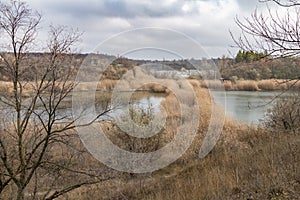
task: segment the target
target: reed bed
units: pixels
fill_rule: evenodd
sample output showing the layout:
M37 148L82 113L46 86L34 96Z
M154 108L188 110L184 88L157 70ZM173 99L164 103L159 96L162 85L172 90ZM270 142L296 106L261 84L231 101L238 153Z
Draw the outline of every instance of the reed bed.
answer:
M228 81L222 82L218 80L209 80L205 81L201 80L190 80L191 84L194 86L199 86L203 88L207 88L215 90L237 91L269 91L284 90L288 90L299 91L300 89L300 80L283 80L269 79L267 80L262 80L258 81L250 80L240 80L235 82Z
M192 80L188 80L193 87L208 88L214 90L239 91L266 91L287 90L300 91L300 80L277 80L273 79L256 81L250 80L241 80L234 82L228 81L222 82L218 80ZM154 82L150 83L143 84L143 80L135 81L122 81L122 85L119 85L118 90L123 91L127 91L131 88L135 88L135 85L143 85L139 88L135 89L139 91L144 91L156 93L168 93L171 91L165 86ZM97 83L96 90L110 92L114 90L118 80L102 79L98 83L92 82L80 82L80 91L90 91ZM38 83L34 82L22 82L23 90L23 96L28 97L32 95L35 91ZM13 95L13 86L12 82L0 81L0 92L4 94ZM58 91L62 89L64 83L57 82L56 86L55 86ZM69 81L67 84L72 84L73 82ZM177 82L172 80L164 80L166 81L170 81Z
M242 91L258 91L259 89L258 85L257 85L256 81L246 80L244 81L237 81L237 82L234 87L235 89L233 90Z
M197 135L193 143L186 153L178 160L171 165L154 173L132 176L121 173L123 178L119 178L108 183L98 184L91 187L83 187L69 194L62 199L118 199L176 200L189 199L298 199L300 195L300 178L299 174L300 166L300 134L288 135L290 134L275 134L261 127L254 127L243 125L232 119L226 118L221 137L211 153L203 159L198 159L198 152L210 122L211 106L215 103L210 97L207 89L201 87L201 83L192 82L199 103L200 113L200 124ZM174 94L170 93L162 103L167 113L169 118L176 119L180 118L180 110ZM171 133L175 131L177 124L175 123L164 131L172 138ZM184 101L189 104L192 101ZM223 112L220 108L219 113Z

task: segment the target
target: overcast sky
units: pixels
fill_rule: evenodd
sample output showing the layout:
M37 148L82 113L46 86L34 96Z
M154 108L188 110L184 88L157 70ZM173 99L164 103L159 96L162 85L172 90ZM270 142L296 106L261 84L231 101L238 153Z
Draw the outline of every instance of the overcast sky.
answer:
M235 54L237 50L230 47L233 43L228 30L239 33L234 21L235 16L243 17L247 17L258 7L265 6L256 0L75 0L27 0L28 4L35 9L42 13L43 17L40 39L42 42L46 36L47 25L54 24L67 25L78 29L84 32L79 48L83 52L89 52L96 51L100 53L116 54L121 54L131 49L130 48L113 51L112 49L117 46L117 48L126 47L139 47L143 46L150 47L161 47L156 44L170 44L170 52L177 48L181 48L185 51L190 51L193 57L213 57L230 56L230 52ZM181 37L175 34L185 34L198 42L207 54L198 53L196 49L191 49ZM127 36L120 34L122 32L145 27L160 27L162 31L158 34L147 31L134 31ZM148 49L143 52L133 51L136 53L132 57L144 56L154 50ZM101 47L96 46L108 38L115 38L109 40L110 46ZM141 46L133 46L137 43L141 43Z

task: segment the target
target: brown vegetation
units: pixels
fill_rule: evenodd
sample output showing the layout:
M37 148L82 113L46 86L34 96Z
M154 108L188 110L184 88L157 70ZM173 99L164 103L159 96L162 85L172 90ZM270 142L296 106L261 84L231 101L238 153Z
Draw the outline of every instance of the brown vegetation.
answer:
M291 132L295 134L299 133L300 129L300 98L299 93L293 94L293 93L288 96L286 96L276 100L274 106L270 109L268 110L267 115L267 119L264 121L265 127L274 132L284 132L289 133Z
M90 186L85 186L61 197L58 199L74 199L78 200L95 199L173 199L271 199L296 199L300 196L299 192L300 184L299 170L300 156L300 143L299 132L292 134L286 134L274 133L263 128L251 127L240 125L234 120L227 119L220 139L211 153L203 159L198 159L198 151L208 126L211 113L210 109L213 102L210 98L208 90L203 87L193 79L192 84L195 89L200 108L200 124L198 132L193 144L182 158L166 168L151 174L135 175L109 170L91 157L88 153L79 154L73 158L74 164L87 170L99 168L93 173L100 173L103 177L107 176L115 178ZM170 93L162 103L168 115L168 126L156 137L146 140L133 140L129 137L122 134L120 130L110 124L103 124L110 139L125 149L137 152L146 152L154 150L170 142L176 132L177 123L181 113L174 93ZM62 149L51 151L50 155L63 162L66 157L72 149ZM70 176L66 173L61 178L57 178L55 188L59 188L60 183L72 184L78 177ZM72 143L84 152L84 148L76 135L72 135ZM48 186L47 177L40 182L47 192ZM1 196L5 198L10 191L6 190ZM188 104L193 104L188 98L184 101ZM281 133L286 133L283 129Z
M237 81L236 85L235 86L236 90L241 91L258 91L259 89L256 82L255 81L247 80L245 81Z
M219 90L234 91L267 91L286 90L299 91L300 89L300 81L298 80L283 80L269 79L267 80L262 80L258 81L250 80L239 80L235 82L229 81L222 82L218 80L210 80L204 81L190 80L191 84L193 85L211 89L215 90Z
M41 49L48 52L42 57L30 57L28 52L34 45L41 18L39 13L30 9L25 2L17 1L1 2L0 1L0 24L2 44L0 50L0 73L6 77L7 82L2 82L0 104L0 198L21 200L28 199L54 199L72 190L82 186L102 181L101 175L96 175L90 172L93 168L88 165L81 165L81 156L87 152L83 148L77 149L80 145L79 140L73 140L75 123L78 118L74 119L71 113L61 111L65 101L72 92L76 85L72 78L74 71L72 51L73 46L79 39L81 33L63 26L50 26L46 47Z
M233 120L227 119L224 126L222 135L214 149L208 156L203 159L198 159L198 151L208 126L211 113L210 107L212 103L207 89L200 88L197 83L193 81L192 83L195 87L197 96L200 103L200 124L198 133L193 144L185 154L185 155L173 164L166 168L150 174L131 176L121 173L118 178L102 184L98 184L91 187L84 187L65 196L65 199L147 199L170 199L174 200L189 199L297 199L300 195L300 179L299 175L300 165L300 133L288 134L283 130L276 133L268 130L263 127L249 127L239 124ZM180 115L178 104L174 95L171 92L162 103L166 110L169 119L178 119ZM173 129L176 125L176 123L169 126L165 132L172 138Z
M73 82L79 63L73 65L71 48L81 35L78 31L69 30L64 27L50 27L48 46L48 53L41 58L28 56L37 32L41 18L40 14L31 10L25 2L13 1L9 3L0 2L0 20L1 36L5 37L4 41L10 41L7 49L1 46L1 70L2 80L8 81L0 83L1 100L0 131L0 199L47 199L173 199L299 199L300 184L299 169L300 164L299 101L279 102L270 113L267 126L251 127L239 124L233 120L226 119L221 136L213 150L203 159L198 158L199 149L210 125L216 127L210 120L214 107L220 117L217 121L221 124L224 113L211 98L208 89L245 90L250 91L280 89L300 89L298 81L280 81L267 80L259 82L246 80L222 83L218 81L197 82L196 80L190 81L195 93L187 92L189 85L180 80L158 80L148 73L144 73L139 69L128 70L134 66L128 59L120 58L107 69L101 82L95 87L99 94L93 95L89 92L95 82L85 82L78 93L86 91L86 95L92 95L103 109L95 119L80 126L87 126L95 122L100 124L109 138L116 144L126 150L139 153L155 151L173 140L179 129L184 128L184 135L180 137L179 148L184 144L186 135L193 131L193 127L198 121L194 121L193 114L200 117L195 139L184 155L171 165L156 172L140 175L115 171L103 165L89 154L75 132L77 118L68 113L60 110L77 84ZM115 121L101 122L98 118L110 110L108 100L112 98L110 92L117 85L120 78L124 79L118 91L134 90L145 90L168 95L161 104L167 117L163 129L150 122L161 113L154 113L151 107L147 108L130 107L129 116L124 117L125 125L131 118L137 125L144 126L151 124L151 128L156 129L158 134L152 138L142 139L129 136L126 131L116 126ZM247 75L251 80L258 80L261 74L252 69ZM101 72L100 68L95 67L90 72ZM87 80L95 75L90 73L88 77L82 74ZM137 128L129 124L125 128ZM149 80L150 84L145 84L143 80ZM175 154L171 151L165 157ZM177 102L181 97L182 103Z

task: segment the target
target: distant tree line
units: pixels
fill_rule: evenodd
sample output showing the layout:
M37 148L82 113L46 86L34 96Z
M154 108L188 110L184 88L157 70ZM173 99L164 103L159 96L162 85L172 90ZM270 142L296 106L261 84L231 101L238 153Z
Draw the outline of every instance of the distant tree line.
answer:
M285 58L269 59L265 53L256 53L249 51L245 51L239 50L235 58L230 58L223 56L223 58L194 60L192 63L196 63L204 70L209 71L213 63L215 63L219 69L220 73L223 78L232 79L258 80L275 78L278 79L298 79L300 76L300 58L295 57ZM191 70L196 69L189 60L157 61L134 60L123 57L118 57L110 65L103 74L102 78L107 79L118 80L129 70L136 66L152 62L154 67L158 70L174 70L181 71L182 69ZM65 57L73 57L71 65L72 65L74 74L69 74L71 79L75 79L76 73L82 62L86 58L87 54L69 54ZM45 53L28 53L24 56L29 60L44 60L46 61L49 54ZM10 81L11 77L4 71L0 67L0 81ZM24 80L33 81L33 80L29 73L28 76L25 72L21 78ZM97 66L91 69L92 71L88 74L97 74ZM63 67L59 73L64 73ZM103 57L110 57L107 55L100 55ZM30 72L36 73L33 68ZM166 69L162 66L169 66ZM0 65L4 62L0 60ZM193 78L202 78L200 77L190 77ZM5 53L12 55L11 53ZM214 79L214 76L210 77Z
M250 62L257 61L264 58L268 55L267 52L263 53L261 53L250 51L239 50L235 58L235 62L239 63L242 62Z
M214 61L218 67L220 71L221 77L230 79L234 77L239 79L252 80L273 79L271 78L279 79L299 79L300 73L300 58L290 58L266 59L261 59L256 61L248 62L247 61L243 62L236 62L236 57L235 59L227 58L221 58L217 59L214 59Z

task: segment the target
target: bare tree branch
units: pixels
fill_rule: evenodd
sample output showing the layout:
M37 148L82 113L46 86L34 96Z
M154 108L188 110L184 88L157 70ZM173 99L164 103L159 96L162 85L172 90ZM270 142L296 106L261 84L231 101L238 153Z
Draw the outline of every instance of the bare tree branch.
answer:
M300 10L298 9L295 10L294 17L291 13L287 12L285 16L281 17L276 13L272 12L269 8L267 15L262 13L258 13L257 9L250 17L243 20L236 18L236 23L242 31L241 36L237 37L232 36L237 46L242 49L248 51L262 51L266 52L274 57L286 57L295 56L300 54L300 36L299 32L300 16Z
M288 7L299 6L300 5L300 1L298 0L260 0L260 2L264 3L269 2L273 2L279 5L280 6L284 7Z
M9 45L0 49L1 54L0 71L6 74L8 78L8 91L2 94L0 99L4 104L4 110L8 112L1 111L0 116L4 121L0 127L0 195L10 184L17 188L10 198L23 200L29 192L37 197L39 193L47 191L55 191L45 199L53 199L82 186L101 182L110 178L101 178L83 169L77 169L79 155L86 152L80 149L80 144L77 144L74 135L75 122L79 119L73 119L70 112L61 113L62 106L70 96L76 84L73 79L74 72L74 46L83 34L77 30L71 29L65 26L50 26L48 41L48 53L37 55L29 53L36 36L41 18L40 14L30 9L25 2L11 0L9 3L0 2L0 28L3 34L1 35ZM56 181L61 170L77 177L70 183L62 183L58 189L52 182ZM108 108L87 123L78 126L87 126L92 124L112 109ZM58 150L62 151L60 157L56 157ZM44 175L49 173L49 177ZM43 185L48 186L43 189Z
M93 181L80 183L73 185L70 186L65 188L62 190L56 191L50 196L45 198L45 200L52 200L57 198L69 192L79 188L83 186L96 184L102 182L112 179L110 178L106 179L104 179Z

